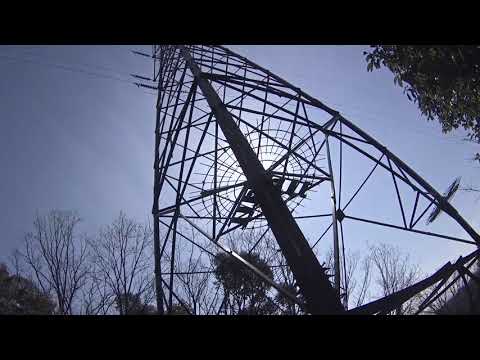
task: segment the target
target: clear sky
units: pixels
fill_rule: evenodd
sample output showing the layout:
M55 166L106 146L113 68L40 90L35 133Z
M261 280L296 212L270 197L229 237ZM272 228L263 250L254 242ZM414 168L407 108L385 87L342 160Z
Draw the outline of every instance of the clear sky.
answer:
M148 90L138 88L131 83L130 73L150 76L152 69L149 59L133 55L131 49L150 51L150 46L1 46L0 51L0 158L1 164L0 201L3 206L0 218L2 233L0 244L0 260L4 260L13 249L20 245L25 232L30 231L35 213L54 209L76 209L84 220L82 230L92 234L103 224L110 223L121 209L142 222L151 218L152 195L155 98ZM235 46L229 47L287 80L340 112L385 145L442 193L456 176L462 176L462 185L479 184L478 166L471 161L476 146L461 141L463 134L441 135L439 123L428 122L393 82L393 75L385 69L367 74L363 53L365 46ZM445 242L429 242L412 243L406 248L427 272L471 248ZM480 204L475 194L459 192L452 203L474 227L478 229ZM375 200L364 198L359 205L375 209ZM460 236L453 228L446 227L447 234ZM357 242L364 234L358 229Z

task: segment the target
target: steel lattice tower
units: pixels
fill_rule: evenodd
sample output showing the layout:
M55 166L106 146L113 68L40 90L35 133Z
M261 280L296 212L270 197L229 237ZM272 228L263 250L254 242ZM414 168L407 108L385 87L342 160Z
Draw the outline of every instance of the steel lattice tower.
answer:
M155 142L153 218L157 305L160 313L171 309L174 302L184 306L184 300L174 289L180 273L194 276L198 272L182 268L178 252L180 242L191 244L199 256L212 257L218 252L226 253L269 284L272 288L312 314L387 314L422 291L429 290L429 295L417 307L418 314L446 290L454 281L472 274L469 269L479 257L480 237L449 202L449 196L440 194L426 181L384 146L339 113L271 72L222 46L152 46L152 55L142 54L153 58L154 78L136 76L141 79L153 81L157 86L137 84L158 90ZM432 275L409 287L361 306L348 309L345 260L346 222L368 224L371 229L385 228L415 236L420 236L460 242L473 247L469 254L443 266ZM294 291L288 290L238 254L227 242L243 231L253 231L257 236L247 253L252 253L269 236L275 239L282 262L273 266L289 268L295 280ZM394 221L385 221L380 210L376 218L364 216L368 209L361 209L352 216L355 200L380 172L392 182L391 196L371 195L379 204L372 207L393 206L398 216ZM451 236L421 228L420 220L432 209L446 214L466 236ZM345 160L348 151L365 163L365 173L360 174L357 182L346 176ZM331 273L319 261L319 245L327 238L332 239L334 266ZM348 183L355 184L350 193L346 193ZM213 313L222 312L223 303Z

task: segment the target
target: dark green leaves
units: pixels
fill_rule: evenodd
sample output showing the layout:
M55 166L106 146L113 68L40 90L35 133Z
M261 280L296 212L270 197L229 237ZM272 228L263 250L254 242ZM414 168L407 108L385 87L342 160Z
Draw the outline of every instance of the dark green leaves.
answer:
M9 274L6 266L0 263L0 314L17 315L42 315L54 314L55 305L49 296L40 291L31 281L21 276Z
M468 131L468 135L472 141L480 142L480 90L478 85L480 81L480 48L476 46L438 46L374 45L370 52L364 52L367 63L367 71L372 71L374 67L378 69L383 66L389 69L394 75L394 83L402 87L409 100L416 103L423 115L430 120L436 119L441 123L443 133L461 127Z
M214 274L219 284L223 287L224 293L231 298L231 303L236 304L234 307L236 314L271 314L275 312L275 307L267 296L267 292L272 286L266 282L237 260L228 254L219 253L214 260ZM267 276L273 279L273 274L271 269L267 263L257 254L245 252L241 252L240 256L261 271Z

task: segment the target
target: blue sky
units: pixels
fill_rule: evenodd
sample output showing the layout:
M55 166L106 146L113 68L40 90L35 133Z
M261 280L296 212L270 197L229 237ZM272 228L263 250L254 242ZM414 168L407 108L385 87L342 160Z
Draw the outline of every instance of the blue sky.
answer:
M93 234L101 224L108 224L121 210L141 221L150 221L152 194L155 96L131 84L130 73L149 76L152 70L149 59L131 55L130 48L150 52L150 46L1 46L0 51L0 94L2 101L0 108L0 159L2 166L0 185L0 200L3 206L0 224L3 231L0 246L0 260L4 260L12 250L20 245L25 232L30 231L35 212L44 212L51 208L76 210L84 220L81 230ZM463 185L478 185L478 166L471 161L476 146L461 141L463 133L443 135L437 122L428 122L393 82L393 75L385 69L367 74L363 53L367 46L226 46L272 71L335 109L385 145L442 193L456 176L462 176ZM439 243L430 240L420 243L410 243L405 248L427 273L464 252L465 247L447 241ZM476 229L479 225L479 203L475 194L459 192L452 203ZM358 229L353 244L360 248L364 233ZM359 205L375 208L374 200L365 197ZM442 229L455 236L456 228L447 224ZM438 222L449 223L444 215Z

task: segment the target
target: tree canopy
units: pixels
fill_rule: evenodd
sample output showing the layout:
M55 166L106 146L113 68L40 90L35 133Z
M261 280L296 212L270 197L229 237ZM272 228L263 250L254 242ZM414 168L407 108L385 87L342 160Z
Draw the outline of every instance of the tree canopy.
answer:
M187 312L187 310L185 307L186 305L179 304L177 303L178 304L173 304L171 311L167 314L172 315L189 315L192 313L190 308Z
M9 274L7 267L3 264L0 264L0 314L9 315L20 315L24 314L37 315L46 315L53 314L55 310L55 304L49 296L45 294L34 285L33 282L21 276Z
M142 301L140 294L125 293L127 294L122 294L116 298L116 307L120 314L121 315L142 315L155 314L156 310L155 307Z
M367 70L379 69L383 66L389 69L394 75L394 83L402 87L409 100L417 104L422 113L430 120L438 119L441 124L444 133L460 128L466 129L469 139L480 144L480 46L416 46L394 45L372 45L372 50L364 52L368 64ZM480 154L476 153L476 160L480 160Z
M272 302L267 296L267 292L272 286L257 276L254 272L247 268L236 259L227 254L219 253L214 259L214 274L217 280L222 286L227 297L231 299L231 309L238 314L270 314L276 311ZM267 262L262 259L258 254L245 252L241 252L240 256L253 265L267 276L273 279L273 273Z

